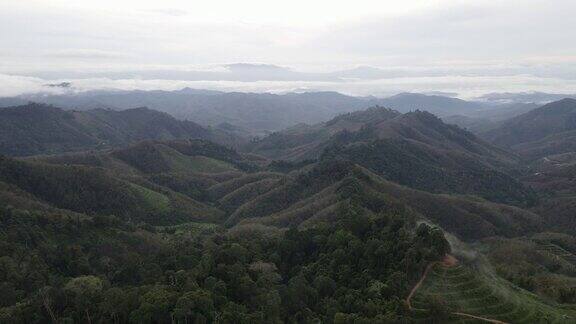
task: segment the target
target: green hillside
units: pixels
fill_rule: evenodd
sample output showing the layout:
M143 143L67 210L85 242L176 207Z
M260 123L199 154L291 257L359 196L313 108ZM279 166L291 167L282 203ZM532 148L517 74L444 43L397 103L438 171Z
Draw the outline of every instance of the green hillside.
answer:
M360 165L394 182L417 189L438 193L475 194L492 201L525 206L535 204L536 196L532 190L507 174L485 164L474 156L456 151L449 151L403 139L385 139L379 140L338 145L327 148L322 158L327 159L344 159Z
M525 291L496 276L484 267L476 268L460 264L449 266L439 263L432 267L422 285L416 293L412 302L415 315L421 323L437 322L442 323L482 323L491 320L501 321L505 323L569 323L576 320L576 313L574 309L564 309L559 305L546 303L536 296ZM473 319L472 316L484 318L484 320Z
M244 140L227 134L223 131L208 129L189 121L180 121L165 113L145 108L138 108L119 111L100 109L85 111L67 111L48 105L32 103L22 106L4 108L0 110L0 154L12 156L25 156L43 154L53 154L94 149L99 149L123 146L145 140L166 140L199 138L212 140L226 145L237 146Z
M294 161L302 161L306 159L337 159L350 161L377 173L387 179L416 189L439 193L473 194L497 202L523 206L533 205L538 200L533 191L509 175L510 169L517 167L519 159L516 155L507 152L484 141L470 133L453 125L448 125L432 114L422 111L416 111L403 114L381 107L374 107L367 110L341 115L323 124L296 127L271 135L256 142L251 147L252 151L275 159L279 158Z
M82 166L53 165L36 162L19 161L8 158L0 158L0 181L14 186L38 199L55 207L82 213L104 215L115 215L124 219L136 221L144 221L156 224L166 224L193 220L198 221L215 221L221 216L220 212L184 196L166 189L142 186L126 179L119 178L109 173L105 169Z
M254 142L248 155L203 139L183 139L166 136L164 124L150 125L147 112L121 125L120 120L107 120L111 128L127 129L126 138L139 138L135 129L157 131L159 138L113 148L20 158L0 157L0 323L175 323L478 323L569 323L576 318L576 239L570 206L574 199L574 157L564 155L526 165L515 155L496 147L455 126L447 125L431 114L419 111L403 114L377 106L366 111L350 113L313 126L299 125ZM463 260L458 265L447 261L451 253ZM272 161L255 153L289 159ZM90 123L89 133L98 134L99 129Z
M574 152L576 148L574 141L576 129L576 100L567 98L562 100L550 103L508 120L499 127L483 134L483 137L495 144L512 149L532 160L552 155L564 153Z
M418 217L432 221L463 239L470 240L496 235L515 236L542 230L544 224L538 215L516 207L494 203L472 196L459 196L435 194L408 188L386 180L374 173L348 162L326 160L319 163L309 171L296 175L265 182L268 187L265 193L254 196L246 194L243 202L240 198L242 194L254 192L251 183L257 183L261 177L254 176L251 180L240 178L214 186L210 190L218 193L217 189L228 187L220 192L220 197L234 197L235 205L239 205L230 215L227 220L227 225L241 224L259 224L282 227L296 226L307 227L330 220L334 215L334 210L338 203L356 196L368 211L374 212L380 209L409 210Z
M424 227L414 230L414 223L409 214L382 211L376 215L365 214L361 208L344 204L338 207L336 221L314 229L245 234L238 231L225 235L218 226L193 224L137 228L115 217L99 216L78 218L66 213L47 214L42 211L0 207L0 286L3 292L0 296L0 322L15 323L90 320L128 322L170 322L171 318L209 322L219 318L226 323L266 323L326 321L335 322L357 319L367 322L407 321L411 318L402 311L401 299L426 264L444 254L448 246L440 231ZM166 200L148 191L145 198L157 208L164 208ZM377 307L385 303L391 307Z

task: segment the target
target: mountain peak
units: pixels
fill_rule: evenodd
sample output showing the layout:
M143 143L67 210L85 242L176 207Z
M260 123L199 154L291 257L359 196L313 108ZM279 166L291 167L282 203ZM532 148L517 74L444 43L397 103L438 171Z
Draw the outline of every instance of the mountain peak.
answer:
M575 111L576 111L576 99L568 98L566 98L561 100L549 103L543 106L539 109L539 111L543 111L555 113L569 113Z
M345 114L340 115L327 122L326 121L326 126L330 126L342 121L367 123L378 123L382 121L390 119L400 115L398 111L392 109L377 105L361 111L357 111Z

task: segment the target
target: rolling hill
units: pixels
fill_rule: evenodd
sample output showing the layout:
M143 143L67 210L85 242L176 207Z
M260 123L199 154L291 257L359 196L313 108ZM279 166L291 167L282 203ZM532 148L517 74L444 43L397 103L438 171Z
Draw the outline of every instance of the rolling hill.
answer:
M28 102L36 102L50 104L66 109L81 110L105 109L122 110L138 107L146 107L167 113L179 119L190 120L205 126L219 127L223 123L225 128L231 125L235 128L243 129L242 133L248 133L248 137L261 136L288 128L301 123L316 124L333 118L340 114L368 108L377 105L387 107L404 113L419 110L428 111L442 117L461 115L471 118L487 118L491 123L503 120L506 116L511 117L521 113L526 105L500 104L470 101L439 95L429 95L414 93L403 93L386 98L350 96L335 92L296 92L283 94L226 92L185 88L177 91L91 91L81 92L73 91L59 95L42 93L24 95L12 98L0 98L0 107L16 105L24 105Z
M253 135L260 135L272 131L283 129L302 122L308 122L317 123L331 118L339 114L369 107L371 103L365 98L347 96L333 92L287 93L282 95L262 93L252 93L205 91L186 88L178 91L97 91L56 95L49 95L41 94L24 96L21 100L51 104L67 109L88 110L103 108L118 110L123 110L138 107L147 107L168 113L176 118L191 120L202 125L216 126L225 123L250 130ZM16 100L4 100L10 104Z
M518 157L502 150L455 126L445 124L438 118L427 112L417 111L404 114L381 107L375 107L370 109L339 116L323 124L297 127L273 134L252 144L252 152L264 155L273 159L286 159L296 161L308 159L341 159L353 162L375 172L389 180L418 189L439 193L457 193L476 194L500 202L524 205L532 204L535 198L532 192L506 173L506 169L516 165Z
M174 140L172 141L146 141L119 149L71 153L60 155L30 157L22 159L3 158L0 181L9 186L13 186L37 199L54 207L92 215L115 215L126 220L142 221L157 225L162 224L174 224L193 221L204 222L221 222L224 212L211 206L207 189L211 186L238 176L256 168L233 150L204 140Z
M513 236L537 231L543 228L544 224L538 215L522 209L492 202L469 196L454 196L430 193L405 187L389 181L362 167L342 160L325 160L304 171L283 176L272 174L263 174L257 177L241 177L214 187L213 195L222 201L234 196L234 209L226 221L227 225L250 226L255 224L278 227L298 226L302 228L313 227L324 222L331 222L337 215L336 211L340 204L353 200L371 213L376 213L380 210L412 211L414 217L434 222L446 230L466 240L471 240L496 235ZM224 185L235 190L215 190ZM264 188L262 193L255 190L259 187Z
M330 142L333 138L342 132L353 132L358 131L366 125L370 123L391 119L400 115L398 112L381 107L373 107L366 110L354 112L335 117L329 121L310 126L305 124L300 124L279 132L274 133L259 140L252 143L248 147L248 151L265 156L269 158L277 160L300 161L308 159L315 159L319 157L324 149Z
M114 215L124 220L131 220L135 222L143 221L153 224L169 224L194 221L212 222L217 220L223 215L220 211L176 192L146 181L129 180L117 177L109 173L105 169L74 165L54 165L37 162L16 160L9 158L1 158L0 163L0 179L4 192L3 196L7 199L6 204L12 204L11 200L30 199L57 208L90 215L100 215L105 216ZM16 195L11 194L13 188L17 188Z
M507 121L500 127L483 134L483 137L495 144L500 146L510 148L531 159L537 159L549 155L558 154L576 151L575 141L576 131L576 99L564 99L546 105L511 119Z
M0 263L9 265L7 273L23 272L27 277L14 279L11 284L0 283L5 294L0 298L0 320L21 318L21 314L43 314L46 306L60 317L84 318L88 309L92 318L136 318L159 297L163 310L154 315L167 320L169 311L195 299L211 307L225 307L232 320L250 312L280 322L309 315L295 315L285 309L308 307L326 321L363 317L373 320L388 308L365 309L371 302L393 300L399 311L385 317L425 322L437 316L427 310L437 306L418 294L414 302L425 311L407 312L402 300L427 266L451 250L440 229L472 245L484 239L530 237L551 228L547 219L528 210L483 199L479 196L516 203L531 196L527 190L495 169L514 163L515 157L492 147L459 128L446 125L429 113L417 112L402 114L381 107L341 116L325 124L327 147L317 161L297 163L283 161L260 167L234 150L203 140L144 141L121 148L0 160L0 245ZM548 304L499 277L476 276L470 266L462 266L446 272L433 273L420 293L435 293L446 297L457 296L459 311L505 319L540 319L542 315L557 318L562 306ZM85 286L100 280L108 282L93 299L98 307L66 303L77 285ZM34 279L35 286L28 285L35 272L26 269L37 263L45 265L42 273L62 281L42 291L48 280ZM122 311L105 303L110 298L132 301ZM277 304L267 315L259 314L263 299ZM452 292L437 286L437 279L459 289ZM18 251L26 261L13 263L13 252ZM345 305L350 298L363 301L353 308ZM494 293L494 298L474 299L484 292ZM99 310L107 304L114 316ZM342 312L326 311L326 303ZM49 297L34 298L39 291ZM225 306L214 306L213 297ZM342 297L335 293L336 289L346 292ZM41 303L50 297L50 306ZM451 194L434 192L456 190ZM303 290L308 297L302 302ZM323 296L319 307L317 296Z
M210 139L214 141L232 145L239 141L221 131L210 130L191 122L177 120L167 114L145 108L138 108L121 111L98 109L86 111L66 111L59 108L41 104L29 104L24 106L12 107L0 109L0 154L15 156L21 156L43 154L51 154L92 149L98 149L121 146L144 140L153 139L162 140L195 138Z
M319 162L298 166L286 172L267 171L254 165L232 150L203 140L147 141L121 149L29 158L20 163L35 163L49 168L78 169L101 173L101 177L114 179L137 193L161 201L159 193L169 197L177 195L204 207L213 206L223 211L216 218L231 226L238 224L255 223L282 228L298 225L305 226L330 221L339 205L355 195L361 196L362 205L373 212L383 209L413 210L419 215L466 239L498 235L511 236L538 230L544 225L538 216L522 209L492 202L471 196L441 194L448 191L468 192L496 201L521 204L532 198L531 192L513 180L491 169L478 169L479 174L469 171L462 173L447 171L458 167L447 164L443 171L438 165L448 163L449 159L403 155L412 144L381 144L378 139L370 144L354 143L340 146L340 150L328 149ZM392 173L400 169L393 158L405 159L411 163L403 165L407 172ZM351 120L361 121L362 114L356 113L352 119L346 119L346 125L352 125ZM371 150L353 151L366 144ZM421 155L423 150L416 146L411 151ZM62 198L62 194L56 194L55 202ZM389 152L381 160L381 152ZM398 151L393 150L394 145L400 145ZM386 114L395 112L380 110ZM66 208L70 205L54 205ZM334 126L343 121L334 121ZM405 187L396 183L405 183Z
M313 126L300 124L250 143L244 154L210 141L216 132L148 109L69 111L42 105L30 105L18 108L5 108L5 114L23 114L8 132L21 142L12 149L69 153L0 158L0 322L29 322L32 315L40 321L82 321L87 318L107 322L215 321L257 323L306 322L473 322L480 317L521 323L554 320L558 322L574 315L571 307L558 303L576 301L576 290L565 285L572 283L576 227L572 219L574 164L573 155L554 156L513 174L510 170L523 165L519 157L425 111L400 112L381 107L343 114ZM438 263L450 253L480 255L477 262L446 265ZM422 277L421 286L414 296L412 309L404 300ZM244 134L244 129L224 124L222 128Z

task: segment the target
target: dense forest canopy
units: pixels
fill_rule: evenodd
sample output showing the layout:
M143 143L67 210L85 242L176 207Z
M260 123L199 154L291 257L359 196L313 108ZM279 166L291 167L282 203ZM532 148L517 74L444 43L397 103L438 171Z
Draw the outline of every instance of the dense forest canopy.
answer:
M573 220L575 155L562 149L539 160L490 142L421 110L405 113L379 106L341 115L316 125L298 125L261 138L234 140L235 133L207 128L146 109L123 111L96 110L72 112L48 106L33 105L0 109L0 120L13 128L3 130L4 155L0 162L0 323L455 323L472 318L513 323L569 323L576 318L576 226ZM523 124L533 114L571 114L570 101L563 101L516 118L507 125ZM546 141L557 135L543 134Z

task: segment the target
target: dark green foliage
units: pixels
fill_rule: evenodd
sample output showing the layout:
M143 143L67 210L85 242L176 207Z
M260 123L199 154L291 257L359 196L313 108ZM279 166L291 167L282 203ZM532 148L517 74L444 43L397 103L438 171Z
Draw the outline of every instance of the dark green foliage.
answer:
M466 241L496 235L511 237L541 231L544 224L538 215L519 208L490 202L477 197L436 194L416 190L398 185L350 162L334 159L325 159L320 162L306 168L293 176L287 176L275 182L269 181L258 183L263 177L254 174L213 186L214 192L222 191L227 198L220 201L233 201L232 206L238 206L227 219L228 225L254 223L283 227L298 226L306 228L325 221L332 221L335 207L340 201L353 200L364 208L372 212L384 209L404 212L408 210L437 224Z
M76 122L74 114L51 106L35 104L11 108L0 109L0 154L13 155L27 155L68 151L91 147L96 147L100 145L98 139L91 135L80 123Z
M252 218L263 217L282 210L303 199L311 196L334 184L350 173L352 165L348 162L334 161L323 161L317 165L310 171L300 175L295 179L287 177L282 178L273 189L261 195L238 208L226 221L226 225L233 225L241 220L249 217Z
M475 194L496 202L520 205L534 205L536 198L534 192L520 183L512 177L488 167L472 157L456 153L446 154L406 140L398 139L385 139L344 145L333 145L325 150L322 159L343 159L353 162L377 173L389 180L417 189L439 193L446 193Z
M498 145L511 148L531 159L536 159L551 155L570 152L573 152L576 148L574 139L576 135L576 100L572 99L564 99L559 101L553 102L516 117L509 119L498 128L488 131L483 135L485 138Z
M192 172L198 167L193 159L187 159L200 156L218 160L214 162L222 161L231 164L230 171L234 167L246 171L251 171L256 170L254 166L244 161L240 155L234 150L203 140L180 140L182 141L143 142L123 149L117 150L111 153L112 156L134 167L144 173L181 172L187 171ZM213 167L220 173L219 164ZM211 168L201 168L207 171Z
M284 177L284 175L279 173L269 172L257 172L248 174L247 174L224 181L213 186L209 188L209 195L214 199L220 199L227 195L231 194L235 191L243 187L243 186L267 179L278 179Z
M297 161L300 162L317 159L328 144L342 137L350 134L364 125L370 124L387 120L399 115L399 113L385 108L376 106L363 111L359 111L345 114L338 116L327 122L312 126L304 125L298 125L280 132L276 132L254 142L249 147L250 151L264 155L272 159L281 160ZM278 167L287 166L285 162L278 162Z
M404 114L381 107L374 107L367 110L343 115L323 124L286 130L263 139L253 146L254 150L272 158L282 158L294 161L313 158L328 160L338 159L350 161L377 173L387 179L417 189L437 193L473 194L497 202L523 206L532 206L536 201L536 194L506 173L518 161L517 157L481 140L474 135L456 126L443 123L439 118L425 111L418 110ZM289 171L288 162L283 162L278 165Z
M573 287L576 282L576 255L553 242L572 246L575 239L569 235L553 233L539 233L530 240L510 239L492 239L484 241L488 249L488 255L500 276L522 288L561 303L576 304L576 291Z
M65 112L49 107L31 105L31 110L44 109L36 123L47 121L62 131L51 134L35 133L25 142L36 146L37 136L46 136L48 142L37 146L39 151L73 150L82 147L107 147L147 138L173 140L150 140L120 149L21 159L0 157L0 323L399 323L421 320L443 323L455 320L454 310L477 311L480 301L505 319L517 319L517 313L531 307L537 310L524 318L545 318L556 311L533 297L527 300L522 288L562 303L576 303L574 238L567 234L537 233L554 225L567 233L574 231L571 216L573 167L553 168L542 181L535 172L519 170L515 173L546 189L558 187L563 196L533 209L548 217L500 203L528 206L537 201L533 193L507 173L518 158L492 146L456 126L447 125L430 113L419 111L403 114L380 107L340 116L329 122L313 126L299 125L254 143L256 148L291 160L271 162L257 155L245 155L203 139L183 139L195 128L142 108L121 113L99 110L87 113ZM441 298L415 299L421 308L411 313L403 300L428 265L436 267L432 276L450 284L428 286L429 292L442 291ZM472 242L488 256L496 271L481 258L455 267L446 256L452 249L442 230L453 233L455 254ZM79 145L60 138L72 130L91 136ZM484 272L492 285L486 285L467 272L473 268ZM562 199L568 200L555 209L549 205ZM96 120L112 127L103 131ZM7 113L31 113L8 108ZM529 306L515 307L530 299ZM48 147L52 140L62 146ZM550 214L562 210L554 219Z
M154 183L172 190L186 195L198 201L205 201L209 200L209 196L207 190L210 186L217 184L217 182L211 178L196 174L193 175L185 173L160 173L148 177L148 180Z
M76 111L67 111L51 106L32 103L24 106L4 108L0 110L0 154L19 156L61 153L65 152L116 147L144 140L164 140L197 138L208 139L226 144L234 144L238 141L223 133L216 132L189 121L180 121L165 113L145 108L130 109L123 111L117 111L101 109L80 112Z
M329 127L338 124L339 122L354 123L361 123L365 124L372 123L376 123L388 120L398 116L400 113L394 110L379 106L375 106L365 110L352 112L338 116L329 121L324 124Z
M288 173L288 172L300 169L315 162L315 160L305 160L298 162L293 162L281 160L275 160L270 163L267 167L270 171L277 172Z
M131 209L136 208L139 202L137 196L130 188L129 184L108 176L103 169L95 169L78 166L68 167L28 163L7 158L0 158L0 180L12 184L41 198L61 208L90 213L97 212L105 214L110 214L124 210L129 213Z
M167 190L136 178L131 181L117 178L103 169L80 166L73 166L51 165L42 163L21 161L8 158L0 157L0 181L14 186L56 207L88 214L115 215L124 219L136 221L144 221L155 224L171 224L189 221L217 221L220 212L209 208L182 195Z
M428 312L429 320L433 323L444 323L451 318L451 314L453 311L450 306L446 300L439 296L432 296L428 304Z
M447 243L432 229L421 226L415 231L407 215L383 212L371 217L355 204L344 204L339 207L337 223L305 231L290 229L279 237L255 235L238 238L222 235L190 237L184 240L161 230L157 233L135 228L115 218L100 217L80 219L64 215L51 215L0 207L0 285L3 289L0 299L0 322L23 323L50 321L160 323L181 322L207 323L218 321L225 323L275 323L320 320L328 323L339 322L346 318L356 318L361 321L394 321L408 318L401 299L427 263L442 256Z

